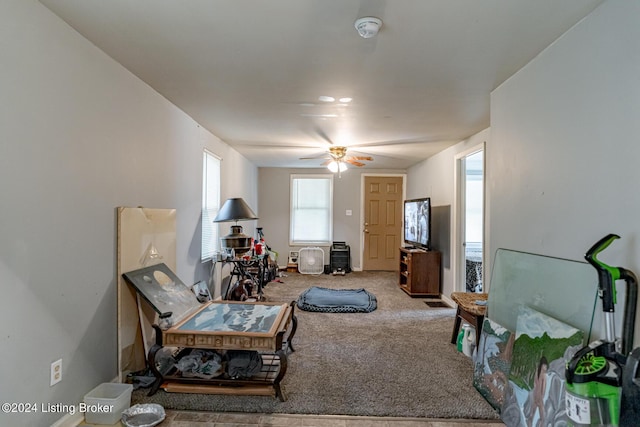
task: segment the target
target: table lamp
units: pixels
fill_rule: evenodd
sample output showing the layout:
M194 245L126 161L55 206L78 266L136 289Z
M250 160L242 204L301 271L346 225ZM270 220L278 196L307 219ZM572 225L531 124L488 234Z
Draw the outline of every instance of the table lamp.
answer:
M221 222L235 221L237 223L231 226L231 233L221 238L221 244L223 248L229 250L233 249L236 256L240 256L250 250L252 237L243 234L243 227L237 224L238 221L251 220L259 219L245 201L241 198L230 198L225 202L213 221L214 223Z

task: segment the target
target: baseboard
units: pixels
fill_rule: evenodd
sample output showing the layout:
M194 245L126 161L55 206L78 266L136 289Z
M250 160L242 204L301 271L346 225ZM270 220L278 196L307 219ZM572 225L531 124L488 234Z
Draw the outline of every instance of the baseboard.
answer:
M76 405L76 410L74 414L67 414L51 425L51 427L75 427L80 425L84 420L84 413L80 412Z
M445 302L451 307L456 308L457 306L457 304L451 299L445 295L443 294L441 294L441 299Z

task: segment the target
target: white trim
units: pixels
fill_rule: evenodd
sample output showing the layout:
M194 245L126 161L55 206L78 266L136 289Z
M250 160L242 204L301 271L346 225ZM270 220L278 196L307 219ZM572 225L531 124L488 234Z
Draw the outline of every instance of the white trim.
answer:
M51 425L51 427L75 427L79 425L85 421L84 414L85 413L79 412L79 406L76 406L76 411L72 414L68 413L58 420Z
M455 159L458 159L463 158L480 151L484 151L486 142L482 142L477 144L463 151L458 153L455 155Z
M465 201L461 198L465 191L462 191L462 184L464 186L462 165L465 158L475 153L483 151L483 256L482 269L483 285L483 290L486 289L485 284L485 255L486 225L486 144L484 141L459 153L454 156L454 210L452 246L453 284L453 292L462 292L466 291L466 286L463 282L465 266L459 261L464 258L461 236L464 236L464 226L462 220L465 218L462 212L465 206Z
M364 240L364 229L365 193L365 178L368 177L378 176L391 177L402 177L402 202L406 199L407 173L361 173L360 208L360 222L361 226L360 241L360 253L358 254L359 258L360 269L358 270L354 269L354 271L363 271ZM404 215L402 215L401 232L402 234L404 227ZM401 245L403 242L401 234Z
M299 174L294 173L290 174L289 187L289 215L290 221L288 234L289 246L292 247L306 247L304 246L320 247L331 246L333 242L333 237L334 195L334 174L330 173L322 174ZM329 241L292 241L294 222L292 221L293 215L293 182L297 179L326 179L330 180L329 191L329 221L328 228L329 236Z
M441 299L445 302L451 307L453 308L457 308L457 304L449 297L444 294L441 294Z

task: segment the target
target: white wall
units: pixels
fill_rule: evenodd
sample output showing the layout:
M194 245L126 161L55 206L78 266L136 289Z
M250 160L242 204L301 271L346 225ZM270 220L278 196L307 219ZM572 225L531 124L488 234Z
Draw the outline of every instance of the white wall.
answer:
M139 206L177 209L177 273L187 284L206 277L209 268L200 264L200 226L202 153L204 146L223 157L223 197L242 196L253 206L257 206L257 168L71 29L35 0L5 0L0 3L0 193L2 197L0 219L0 318L4 333L0 334L0 401L75 404L95 385L116 378L116 206ZM39 413L18 415L0 413L0 425L25 426L48 425L62 415ZM59 384L49 387L49 364L63 358L63 379Z
M447 297L455 290L453 263L455 204L456 191L455 186L455 160L456 156L478 145L485 143L489 145L490 130L486 129L414 166L407 170L407 199L426 197L431 197L433 217L431 227L433 236L442 242L435 241L434 248L442 252L442 294ZM438 223L434 210L449 207L448 211L444 210L449 216L447 225L445 217Z
M490 278L493 253L500 247L582 261L587 249L600 238L613 231L622 237L601 254L600 259L611 265L625 267L640 275L640 204L635 175L640 154L640 146L635 139L640 135L640 52L637 45L640 38L640 3L630 0L609 0L559 39L491 94L491 127L413 167L408 169L407 198L430 196L435 207L451 205L451 232L454 228L454 160L456 155L486 140L486 194L485 277ZM453 271L443 268L443 295L453 292ZM640 342L640 317L636 322L636 347ZM620 297L625 296L622 282L619 287Z
M178 209L177 273L186 282L203 278L207 271L199 265L199 228L202 148L207 147L223 157L223 197L242 196L256 209L258 203L256 168L92 45L34 0L5 0L0 3L0 190L3 202L0 217L0 309L3 331L0 337L0 401L76 404L91 387L116 376L115 206L173 207ZM490 252L502 247L580 260L587 247L604 235L613 231L623 236L602 254L603 261L640 272L640 201L636 184L637 164L640 157L640 79L640 4L634 0L609 0L491 94L491 140L487 145L487 197ZM483 137L479 134L408 170L407 198L431 195L434 205L453 205L453 157ZM0 415L1 425L45 425L60 417L58 413L30 415ZM274 191L268 211L256 213L266 220L273 213L288 211L288 191ZM63 382L49 388L49 364L63 357ZM452 292L451 272L444 271L443 294ZM286 232L263 223L268 239ZM288 188L288 170L285 187L276 182L261 181L261 188ZM340 226L347 231L360 226L349 222ZM344 193L356 197L357 188ZM270 170L259 178L272 178Z
M314 168L294 169L282 168L259 168L259 196L260 216L259 225L263 227L267 243L279 254L278 264L282 266L286 265L289 251L301 249L299 247L289 247L290 174L318 174L331 173L325 168L318 169ZM403 175L406 170L386 169L371 169L365 168L351 168L341 174L341 178L334 176L333 205L333 241L345 241L350 247L352 269L361 270L360 254L362 250L362 235L363 225L361 220L362 190L362 174L394 174ZM329 247L324 247L325 255L325 265L330 263ZM347 210L353 211L351 216L346 215Z
M487 191L490 203L490 236L492 248L507 248L579 260L591 245L609 232L622 236L599 257L608 264L628 268L640 275L640 192L638 188L638 164L640 157L640 50L640 2L633 0L608 0L492 93L491 100L491 144L487 151ZM640 327L637 321L635 343L639 343Z

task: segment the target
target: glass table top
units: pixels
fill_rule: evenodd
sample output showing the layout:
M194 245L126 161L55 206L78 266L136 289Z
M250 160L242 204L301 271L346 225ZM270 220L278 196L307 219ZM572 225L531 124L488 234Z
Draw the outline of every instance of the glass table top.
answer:
M256 333L265 334L274 332L274 328L278 326L276 323L282 310L286 309L286 305L245 304L239 303L223 303L213 302L187 320L181 325L176 328L179 331L222 332L235 332Z
M582 330L585 334L585 339L589 341L599 337L600 331L592 331L592 326L602 325L602 314L598 303L598 280L596 270L588 263L504 249L498 249L495 254L487 307L487 317L512 331L516 331L516 324L520 307L527 306Z

